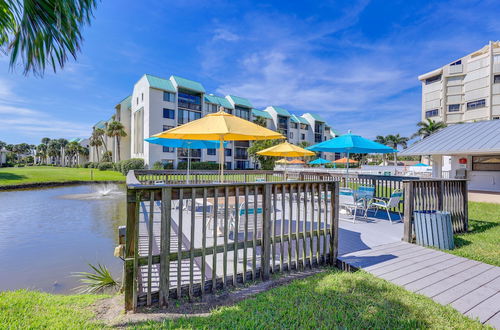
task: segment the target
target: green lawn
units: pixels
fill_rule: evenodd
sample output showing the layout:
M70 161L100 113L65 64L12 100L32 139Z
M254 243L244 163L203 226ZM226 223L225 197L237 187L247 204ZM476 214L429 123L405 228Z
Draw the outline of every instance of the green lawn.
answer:
M469 232L464 234L455 235L455 249L447 252L460 256L476 260L490 264L500 266L500 204L469 202Z
M260 328L399 328L438 328L477 329L482 328L481 324L462 315L450 307L442 306L423 296L417 295L364 272L350 273L332 270L301 280L297 280L288 285L278 287L232 306L223 307L212 311L208 317L192 317L160 322L148 322L132 325L138 328L157 328L161 326L168 328L243 328L247 329ZM90 306L103 296L54 295L30 291L21 291L0 293L0 324L8 328L95 328L104 326L94 320Z
M5 329L38 329L42 328L53 329L100 328L99 324L92 321L94 315L89 306L105 296L93 295L55 295L33 291L20 290L14 292L8 291L4 292L0 292L0 328Z
M125 177L121 173L113 171L99 171L98 169L80 168L71 168L42 166L32 166L34 167L6 168L0 168L0 186L36 183L53 182L84 181L89 181L93 180L98 181L124 181ZM91 180L91 172L93 172L93 177Z

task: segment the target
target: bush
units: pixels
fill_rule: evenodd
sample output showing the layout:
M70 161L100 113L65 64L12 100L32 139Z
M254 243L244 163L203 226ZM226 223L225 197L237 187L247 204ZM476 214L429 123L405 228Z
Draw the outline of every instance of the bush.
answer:
M102 162L98 164L97 168L101 171L103 171L113 169L113 163L111 162Z
M104 153L101 160L103 162L111 162L112 160L112 155L111 151L108 151Z
M121 165L122 161L114 163L113 169L115 170L113 171L121 172Z
M127 175L127 174L130 170L143 169L144 167L144 160L140 158L131 158L133 159L125 160L121 161L119 167L120 165L120 170L122 174Z
M191 169L194 170L217 170L219 169L219 165L218 163L206 162L191 162ZM178 170L187 169L187 161L183 161L185 162L180 162L177 167Z
M85 168L92 168L93 164L93 162L86 162L82 164L82 167Z
M153 164L152 169L155 170L160 170L169 169L173 169L173 163L167 163L159 161L157 161Z

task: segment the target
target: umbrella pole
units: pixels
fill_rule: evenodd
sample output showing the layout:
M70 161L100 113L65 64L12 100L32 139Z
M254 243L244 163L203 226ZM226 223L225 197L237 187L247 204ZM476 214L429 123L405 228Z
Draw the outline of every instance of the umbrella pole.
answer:
M186 183L189 183L190 171L190 162L191 158L190 160L191 149L189 147L188 149L188 159L187 170L187 174Z
M347 166L346 177L347 175L346 180L346 188L348 187L349 175L349 162L350 164L349 158L350 154L351 153L347 152Z
M224 165L224 154L223 139L221 135L220 140L220 145L219 149L220 155L219 154L220 164L220 182L222 183L224 180L223 176L224 174L224 169L223 171Z

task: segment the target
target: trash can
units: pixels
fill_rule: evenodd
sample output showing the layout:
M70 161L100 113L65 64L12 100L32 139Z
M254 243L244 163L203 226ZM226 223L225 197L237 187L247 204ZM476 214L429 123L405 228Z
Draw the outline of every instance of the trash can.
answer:
M414 211L414 220L416 240L417 244L425 246L432 246L441 249L450 250L454 248L453 229L451 219L451 214L448 212L431 210L427 211Z

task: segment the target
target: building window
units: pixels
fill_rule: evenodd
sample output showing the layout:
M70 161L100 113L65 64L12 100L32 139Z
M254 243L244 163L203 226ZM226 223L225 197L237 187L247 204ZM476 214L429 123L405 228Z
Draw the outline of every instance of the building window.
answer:
M144 93L141 93L141 101L145 100L144 99Z
M164 125L163 126L163 131L166 131L171 129L175 127L174 126Z
M168 109L164 108L163 111L163 118L171 119L175 119L175 110Z
M473 156L472 159L472 170L483 171L500 171L500 155L493 155L491 156Z
M425 112L425 117L427 118L434 117L439 115L439 110L437 109L432 109L434 110L429 110Z
M457 61L452 63L451 62L450 66L455 66L463 64L462 63L462 61L460 60Z
M172 153L174 152L174 148L163 146L163 152L168 153Z
M218 106L215 104L213 104L207 103L207 112L212 113L214 113L218 111Z
M211 155L212 156L216 155L216 149L215 149L209 148L211 149L207 149L207 155Z
M250 120L250 109L238 106L235 106L235 112L234 114L239 117L248 120Z
M226 148L225 151L225 156L229 157L232 156L232 149L230 149Z
M175 102L175 94L173 93L165 92L164 90L163 95L163 100L169 102Z
M249 168L249 162L247 161L236 161L235 168L239 170L244 170Z
M494 83L500 83L500 75L495 75L494 78Z
M291 128L296 129L298 128L298 123L292 122L291 124Z
M293 132L290 132L290 136L289 136L292 140L293 138Z
M179 91L178 94L178 106L183 108L201 111L201 96L192 92L186 91Z
M301 134L301 140L305 140L305 134Z
M304 130L308 130L309 129L309 125L305 124L302 124L301 122L300 127L300 128Z
M246 148L235 148L235 159L248 159L248 155L247 150Z
M459 112L460 110L460 104L449 104L448 107L448 112Z
M494 64L500 64L500 55L494 55L493 60Z
M227 170L231 170L232 168L232 163L230 162L226 162L226 165L225 166Z
M178 123L180 124L184 124L191 121L201 118L201 112L194 111L188 110L184 110L180 109L179 111L178 109Z
M472 110L482 108L486 106L485 103L485 99L480 99L482 100L478 100L470 102L467 103L467 110Z
M428 85L441 80L441 75L437 75L432 77L431 77L425 80L425 84Z
M139 98L137 96L136 100L136 104L139 104Z

